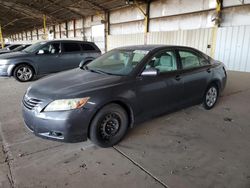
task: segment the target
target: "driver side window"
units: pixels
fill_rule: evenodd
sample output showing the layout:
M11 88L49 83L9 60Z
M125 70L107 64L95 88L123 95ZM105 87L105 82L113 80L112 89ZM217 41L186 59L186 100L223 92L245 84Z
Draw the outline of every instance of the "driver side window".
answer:
M44 52L44 54L57 54L61 51L60 47L60 43L52 43L50 44L49 44L40 49L41 50L45 51Z
M173 71L177 70L177 66L176 57L174 52L170 50L168 50L160 53L153 57L150 61L146 66L146 69L150 68L154 68L158 70L160 73L164 73Z

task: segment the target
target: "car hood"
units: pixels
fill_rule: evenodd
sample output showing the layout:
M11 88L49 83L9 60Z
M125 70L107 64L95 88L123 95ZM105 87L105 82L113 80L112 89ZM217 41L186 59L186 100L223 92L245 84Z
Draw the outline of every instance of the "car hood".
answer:
M12 53L7 53L0 55L0 59L6 59L17 58L24 57L28 55L28 53L21 51L15 52L7 51Z
M28 89L27 92L28 97L39 99L49 99L53 100L58 99L62 99L82 97L89 92L117 85L122 83L123 77L119 76L110 75L97 73L92 72L78 68L72 70L63 72L40 80L31 85Z

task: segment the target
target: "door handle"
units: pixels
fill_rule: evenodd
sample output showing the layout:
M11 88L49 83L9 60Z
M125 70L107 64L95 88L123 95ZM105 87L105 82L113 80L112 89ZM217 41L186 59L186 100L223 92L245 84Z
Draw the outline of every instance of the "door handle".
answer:
M211 73L211 69L209 67L207 70L208 73Z
M178 75L174 78L178 81L182 80L181 79L181 76L179 75Z

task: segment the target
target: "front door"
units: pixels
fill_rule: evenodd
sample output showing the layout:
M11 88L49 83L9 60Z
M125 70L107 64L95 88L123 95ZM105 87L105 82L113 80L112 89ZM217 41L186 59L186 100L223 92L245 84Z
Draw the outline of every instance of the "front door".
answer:
M153 56L150 61L146 64L145 69L154 68L158 70L158 75L152 76L138 76L136 86L138 103L140 111L140 115L146 118L153 116L158 115L174 108L181 103L183 92L183 86L182 81L179 77L179 70L175 51L166 49L160 52Z
M61 64L60 57L60 51L61 53L60 47L60 43L56 42L54 43L50 43L44 46L38 51L36 57L35 55L34 60L37 64L38 69L39 73L37 74L45 74L52 73L60 71L60 62Z

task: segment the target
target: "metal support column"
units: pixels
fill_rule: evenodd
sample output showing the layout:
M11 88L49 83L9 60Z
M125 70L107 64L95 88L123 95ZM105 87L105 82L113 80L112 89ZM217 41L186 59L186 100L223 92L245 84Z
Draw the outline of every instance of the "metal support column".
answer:
M1 23L0 26L0 35L1 47L4 48L4 42L3 37Z
M39 33L37 28L36 30L37 40L39 40Z
M213 21L215 22L215 25L212 30L212 44L211 53L211 57L214 57L215 55L216 44L217 36L218 28L220 27L221 21L222 8L223 4L223 0L216 0L216 15Z
M135 4L136 6L141 12L144 16L144 44L147 44L147 34L149 31L150 14L150 6L151 0L147 0L146 6L146 10L144 11L142 7L135 1Z
M76 36L76 20L74 18L73 23L73 27L74 39Z
M109 51L108 50L108 35L110 35L110 12L108 11L106 12L105 13L105 42L104 40L105 44L105 52Z
M61 39L62 37L61 28L61 24L59 24L59 35Z
M68 22L66 20L65 25L65 33L66 31L65 35L66 33L66 38L68 38Z
M33 35L32 30L30 31L31 41L33 40Z
M46 41L47 37L47 33L46 20L46 15L43 15L43 23L44 29L43 27L44 31L44 38Z

